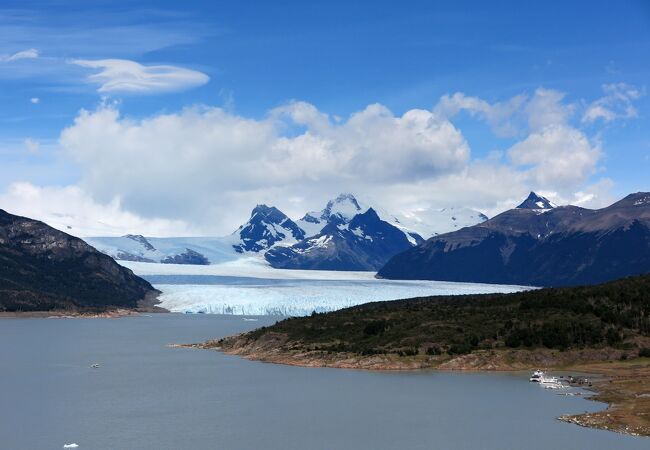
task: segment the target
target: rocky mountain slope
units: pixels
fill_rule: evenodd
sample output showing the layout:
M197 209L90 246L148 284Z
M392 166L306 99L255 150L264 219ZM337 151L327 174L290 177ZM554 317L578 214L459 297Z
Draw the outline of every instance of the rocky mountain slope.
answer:
M247 223L241 226L234 234L238 235L240 242L233 245L236 251L240 253L247 252L257 252L268 249L277 243L282 242L296 242L305 238L305 231L278 209L274 207L269 207L266 205L257 205L251 213L251 217Z
M632 194L607 208L593 210L572 206L556 207L545 199L532 193L519 207L505 212L483 223L432 238L420 245L393 257L377 274L382 277L398 279L425 279L548 286L556 286L598 283L630 275L650 272L650 193Z
M10 214L0 209L0 311L46 311L58 309L73 310L85 309L102 310L109 308L136 308L138 301L156 292L148 282L136 276L129 270L119 265L110 257L96 250L82 240L52 228L41 222Z

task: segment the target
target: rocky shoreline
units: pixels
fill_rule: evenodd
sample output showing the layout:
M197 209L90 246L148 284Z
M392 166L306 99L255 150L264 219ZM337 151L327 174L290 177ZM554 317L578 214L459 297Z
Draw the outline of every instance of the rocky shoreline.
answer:
M80 308L74 309L58 309L46 311L0 311L0 318L56 318L60 319L67 318L117 318L138 315L142 313L165 313L169 311L156 305L159 303L158 297L161 292L154 290L149 292L137 303L138 307L134 309L126 308L111 308L101 311Z

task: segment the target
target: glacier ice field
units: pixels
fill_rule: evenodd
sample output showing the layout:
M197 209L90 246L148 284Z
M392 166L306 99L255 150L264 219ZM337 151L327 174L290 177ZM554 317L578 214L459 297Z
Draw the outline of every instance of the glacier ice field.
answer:
M162 292L159 305L173 312L213 314L295 316L309 315L313 312L327 312L369 302L435 295L515 292L531 288L521 286L429 281L404 281L376 279L373 272L349 272L273 269L257 258L249 258L214 265L202 266L124 262L120 262L149 281Z

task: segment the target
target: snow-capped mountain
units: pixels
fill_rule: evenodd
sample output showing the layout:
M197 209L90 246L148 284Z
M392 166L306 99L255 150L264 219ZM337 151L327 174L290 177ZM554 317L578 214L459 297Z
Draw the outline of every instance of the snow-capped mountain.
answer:
M239 253L264 251L281 242L288 244L295 243L305 238L305 231L283 213L279 209L262 204L255 207L248 222L238 228L234 233L238 238L238 242L233 244L233 248Z
M376 270L395 254L423 242L423 238L482 222L487 218L476 211L467 209L421 210L416 213L398 216L359 200L352 194L344 193L329 201L321 211L307 213L299 221L293 221L275 206L257 205L252 211L249 220L230 235L225 237L167 238L147 238L138 234L131 234L120 237L99 237L86 239L91 245L119 260L159 263L190 264L213 264L246 256L261 255L275 267L316 269L321 268L344 270Z
M403 231L380 218L373 208L369 208L365 212L354 215L349 221L345 214L330 213L328 222L319 233L289 247L281 246L275 247L266 252L265 258L273 267L295 269L346 270L377 270L391 257L414 246Z
M297 223L305 232L306 237L313 236L320 233L326 225L333 221L344 223L349 223L356 215L364 213L370 209L371 207L365 203L357 199L353 194L347 193L342 193L334 199L329 201L321 212L310 212L306 214ZM391 214L374 205L372 208L381 219L391 224L402 231L411 243L416 244L423 241L422 237L415 231L402 224L398 218Z
M237 255L232 246L232 240L229 236L224 238L206 237L180 237L158 238L146 238L141 235L130 234L119 237L97 237L85 238L85 241L100 251L118 260L158 263L183 264L210 264L228 261L236 259Z
M365 212L368 208L362 206L352 194L344 193L334 199L329 201L323 210L319 212L307 212L297 223L305 232L307 237L316 235L333 219L346 223L350 221L355 215Z
M538 195L534 192L531 191L529 195L517 208L518 209L548 210L558 207L556 205L546 198Z
M394 218L397 222L396 226L405 228L420 235L424 239L461 229L465 227L472 226L488 220L488 217L482 213L473 209L462 207L450 207L441 209L431 208L422 208L415 211L410 211L399 215Z

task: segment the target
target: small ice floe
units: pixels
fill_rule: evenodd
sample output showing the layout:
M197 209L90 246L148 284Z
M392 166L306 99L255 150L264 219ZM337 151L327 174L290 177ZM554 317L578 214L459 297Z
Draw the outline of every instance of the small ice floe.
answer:
M74 443L70 443L68 444L64 444L63 447L65 449L78 448L79 446L78 444Z
M244 317L243 320L246 321L251 321L255 322L259 320L255 318L250 318Z

